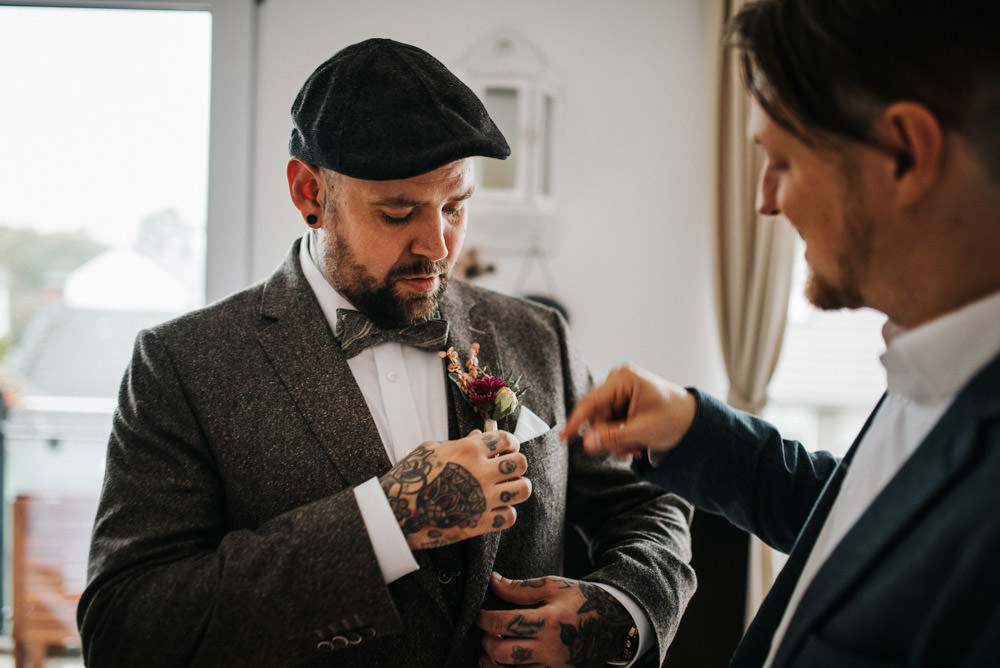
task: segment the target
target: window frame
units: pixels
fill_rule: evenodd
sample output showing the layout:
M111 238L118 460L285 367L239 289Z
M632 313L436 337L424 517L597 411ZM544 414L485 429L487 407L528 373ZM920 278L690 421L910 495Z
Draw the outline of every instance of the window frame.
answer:
M253 215L251 196L253 165L254 84L256 73L257 0L0 0L0 5L13 6L107 9L187 10L208 11L212 14L212 28L208 190L205 233L205 303L215 301L247 285L251 279Z

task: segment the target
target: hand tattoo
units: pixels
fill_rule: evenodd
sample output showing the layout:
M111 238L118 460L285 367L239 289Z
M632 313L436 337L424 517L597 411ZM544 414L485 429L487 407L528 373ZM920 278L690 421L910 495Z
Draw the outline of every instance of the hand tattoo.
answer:
M568 664L574 666L602 666L618 654L621 640L631 626L632 620L622 605L609 594L598 586L581 581L577 583L585 603L576 611L581 617L576 625L561 623L560 638L569 651Z
M483 435L483 442L486 446L491 452L497 450L497 444L501 441L498 435L492 432L490 432Z
M535 637L541 629L545 626L545 619L540 619L531 622L519 614L507 625L506 630L515 636L524 637Z
M509 459L507 459L500 462L499 466L499 470L501 474L508 475L512 473L516 470L516 464Z
M514 646L512 649L512 660L517 664L528 662L532 659L533 653L531 649L526 648L519 646Z
M475 527L486 509L486 500L478 481L463 467L452 462L446 463L437 476L431 477L436 464L433 452L420 446L381 478L380 482L396 518L405 534L416 533L429 526L439 529L456 527L469 528Z

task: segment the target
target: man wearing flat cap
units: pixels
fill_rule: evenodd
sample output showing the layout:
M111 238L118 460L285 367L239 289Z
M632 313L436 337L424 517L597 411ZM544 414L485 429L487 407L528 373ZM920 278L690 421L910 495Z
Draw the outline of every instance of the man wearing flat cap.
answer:
M556 427L591 382L567 341L565 322L555 310L448 279L463 242L473 185L472 156L505 158L510 149L477 97L439 62L421 49L377 38L343 49L311 74L293 104L288 181L292 201L309 228L270 278L215 304L139 334L115 415L79 621L86 660L90 666L327 666L660 665L693 587L685 502L638 481L622 459L587 459L577 443L561 444ZM528 389L520 405L490 432L437 353L453 347L461 355L478 347L479 363L515 372Z

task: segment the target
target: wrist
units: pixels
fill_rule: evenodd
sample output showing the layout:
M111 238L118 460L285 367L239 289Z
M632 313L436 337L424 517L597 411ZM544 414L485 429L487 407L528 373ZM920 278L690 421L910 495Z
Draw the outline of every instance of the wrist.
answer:
M618 654L614 657L613 661L617 663L627 663L632 661L635 657L637 653L639 645L639 636L638 627L633 623L625 629L625 632L620 641Z

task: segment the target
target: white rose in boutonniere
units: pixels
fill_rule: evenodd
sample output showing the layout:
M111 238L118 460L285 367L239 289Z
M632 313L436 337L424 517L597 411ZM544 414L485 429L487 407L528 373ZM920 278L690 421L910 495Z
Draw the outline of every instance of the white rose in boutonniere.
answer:
M499 375L491 375L487 366L480 367L478 359L479 344L474 342L470 348L469 358L464 372L459 361L457 353L452 346L445 352L439 352L439 356L449 360L448 375L460 388L464 397L484 419L484 431L496 431L496 421L513 413L526 389L519 386L520 378L512 380L506 379L501 368Z

